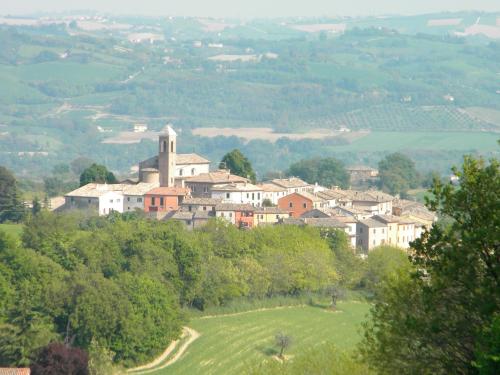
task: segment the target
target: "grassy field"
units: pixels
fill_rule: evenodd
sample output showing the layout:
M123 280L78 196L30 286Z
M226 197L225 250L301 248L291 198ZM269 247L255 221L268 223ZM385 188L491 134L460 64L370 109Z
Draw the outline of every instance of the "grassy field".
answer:
M293 356L305 349L326 342L332 342L341 349L352 349L360 339L359 329L369 309L369 304L355 301L339 302L339 311L335 312L319 307L303 306L289 307L225 315L203 317L194 319L188 325L202 335L189 347L179 361L169 367L150 373L157 375L196 374L214 374L235 375L240 374L251 365L266 360L271 360L277 349L274 343L274 337L279 330L293 337L293 344L287 354Z
M0 224L0 230L2 230L9 234L16 237L20 237L22 232L23 226L22 224Z
M496 133L478 132L378 132L372 132L368 135L354 141L348 145L335 146L335 151L340 152L353 152L360 151L364 152L387 151L391 152L405 150L462 150L467 151L476 150L484 152L494 151L498 150L497 140L500 138L500 134Z

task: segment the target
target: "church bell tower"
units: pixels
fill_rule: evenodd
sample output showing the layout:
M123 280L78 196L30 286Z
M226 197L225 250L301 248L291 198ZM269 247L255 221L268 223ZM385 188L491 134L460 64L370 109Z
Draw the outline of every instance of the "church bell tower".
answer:
M167 125L166 133L161 134L159 138L159 150L158 161L160 185L162 187L173 187L175 183L176 155L176 140L177 134L170 125Z

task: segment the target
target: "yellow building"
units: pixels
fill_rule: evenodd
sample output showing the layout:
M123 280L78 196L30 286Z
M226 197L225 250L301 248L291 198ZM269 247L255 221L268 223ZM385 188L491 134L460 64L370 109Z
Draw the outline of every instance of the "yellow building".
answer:
M254 213L254 226L263 225L271 225L275 224L284 219L290 217L289 213L277 207L265 207L261 209L257 209Z

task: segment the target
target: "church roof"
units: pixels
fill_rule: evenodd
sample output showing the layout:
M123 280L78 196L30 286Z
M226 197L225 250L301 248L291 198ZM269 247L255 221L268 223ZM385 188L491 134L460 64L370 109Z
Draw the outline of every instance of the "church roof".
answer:
M193 153L188 153L190 154L177 154L176 157L176 165L193 164L208 164L211 162L210 161L197 154Z
M176 154L176 166L195 164L210 164L210 161L197 154L193 153L187 154ZM159 168L158 161L158 156L154 156L145 160L140 163L140 168L144 171L152 168L157 169Z
M207 173L203 173L197 176L188 177L185 181L188 183L200 183L219 184L239 182L248 182L248 179L236 175L230 174L228 171L220 170L216 171Z

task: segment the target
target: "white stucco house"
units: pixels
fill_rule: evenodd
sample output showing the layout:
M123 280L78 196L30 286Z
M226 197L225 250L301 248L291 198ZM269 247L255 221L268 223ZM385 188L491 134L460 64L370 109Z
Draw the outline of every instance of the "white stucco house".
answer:
M96 211L100 215L106 215L114 211L122 213L123 211L123 203L124 197L121 184L104 184L90 183L75 190L65 195L65 209L86 209Z
M217 185L212 187L211 192L211 198L221 200L225 203L246 204L250 204L255 207L262 205L263 197L263 189L250 183L232 183L234 184Z

